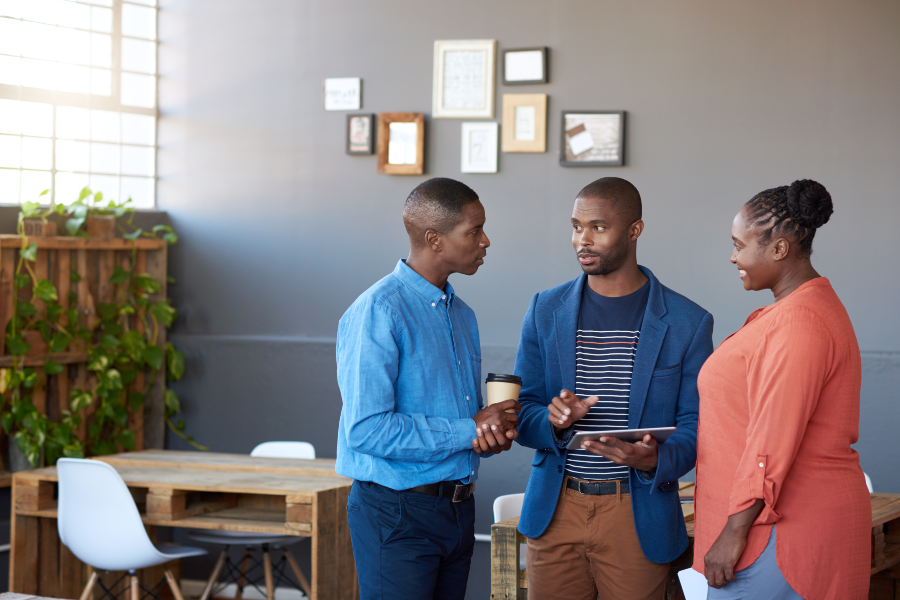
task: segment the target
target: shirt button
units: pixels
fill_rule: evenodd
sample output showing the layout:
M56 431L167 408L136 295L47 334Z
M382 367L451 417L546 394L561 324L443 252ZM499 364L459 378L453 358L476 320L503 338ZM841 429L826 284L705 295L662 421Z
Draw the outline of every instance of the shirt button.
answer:
M441 299L444 300L442 299L446 299L446 295L442 295Z
M471 475L475 476L473 475L475 475L475 471L471 471Z
M470 399L470 398L467 394L466 396L466 400L469 401Z
M759 467L764 467L764 463L760 462L759 465Z
M432 308L433 307L436 307L436 303L431 303Z

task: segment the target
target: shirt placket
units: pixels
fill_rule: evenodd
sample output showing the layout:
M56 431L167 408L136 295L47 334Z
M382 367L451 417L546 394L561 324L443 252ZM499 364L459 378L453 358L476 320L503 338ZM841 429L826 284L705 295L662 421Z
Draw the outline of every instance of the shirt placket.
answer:
M461 364L461 359L457 350L457 345L454 333L453 324L450 312L450 300L446 298L446 294L442 296L442 307L446 314L453 352L457 362L457 367L456 371L460 394L458 396L457 407L461 417L465 414L465 416L470 418L474 416L474 412L473 395L464 393L467 387L463 377L463 370ZM469 472L471 478L475 475L478 457L474 452L470 452L469 463ZM459 399L465 397L465 404L463 405ZM469 481L468 477L464 481Z

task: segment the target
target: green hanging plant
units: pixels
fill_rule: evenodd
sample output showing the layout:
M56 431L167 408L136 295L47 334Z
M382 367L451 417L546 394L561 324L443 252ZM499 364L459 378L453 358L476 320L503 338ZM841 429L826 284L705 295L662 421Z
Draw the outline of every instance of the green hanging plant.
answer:
M84 187L77 201L67 206L53 204L43 210L38 202L25 202L19 215L17 234L23 239L14 278L16 291L31 286L32 296L28 301L16 300L5 334L6 348L13 357L13 367L0 370L0 423L34 467L40 462L42 453L47 463L53 465L58 458L112 454L122 449L135 450L135 434L128 427L129 413L141 410L153 384L154 375L166 364L166 381L179 381L183 375L185 366L184 356L170 343L160 344L160 329L169 327L178 315L168 299L153 301L150 296L161 291L162 283L147 273L135 272L138 250L133 247L130 270L116 265L108 281L114 286L114 302L97 304L97 318L79 323L76 292L69 292L69 308L65 310L59 301L58 291L51 281L36 276L33 264L37 257L37 244L28 240L23 227L24 219L68 215L64 229L69 235L88 236L84 229L87 218L94 215L112 215L126 240L148 237L176 243L178 238L170 226L158 225L148 233L133 225L134 210L130 200L101 204L103 196ZM88 354L87 370L94 374L95 384L89 389L72 389L69 398L70 410L63 413L58 423L37 411L33 401L34 391L46 386L46 376L64 373L65 366L52 361L50 356L69 349ZM184 433L184 420L172 421L180 411L180 403L174 391L167 388L164 393L164 419L171 431L200 450L208 450ZM24 365L24 357L31 349L24 333L37 330L49 349L42 372ZM77 435L83 420L78 413L94 405L93 420L88 425L84 443ZM82 277L72 269L69 280L76 284Z

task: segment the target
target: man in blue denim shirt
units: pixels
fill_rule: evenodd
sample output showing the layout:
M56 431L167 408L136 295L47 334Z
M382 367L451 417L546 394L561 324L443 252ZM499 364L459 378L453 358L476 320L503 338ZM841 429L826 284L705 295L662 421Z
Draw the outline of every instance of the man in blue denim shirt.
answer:
M454 292L447 280L451 273L474 274L483 263L489 241L483 230L485 212L474 191L458 181L436 177L418 186L407 199L403 215L411 246L409 259L399 261L393 272L363 293L346 312L338 325L337 370L343 405L338 436L337 472L354 479L347 508L362 600L414 598L464 599L474 542L474 501L471 496L481 454L507 450L516 436L517 415L504 412L506 408L520 409L518 402L511 400L482 409L479 336L474 313Z

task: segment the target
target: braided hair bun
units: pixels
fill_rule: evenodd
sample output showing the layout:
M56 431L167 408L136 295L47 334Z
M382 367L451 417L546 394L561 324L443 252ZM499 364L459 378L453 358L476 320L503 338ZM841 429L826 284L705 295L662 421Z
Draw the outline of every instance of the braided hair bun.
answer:
M823 185L813 180L804 179L795 181L788 187L787 194L786 208L791 219L803 227L816 229L827 223L833 212L833 207L831 195Z

